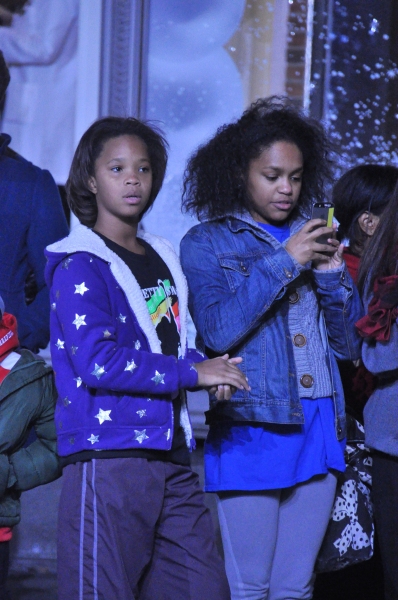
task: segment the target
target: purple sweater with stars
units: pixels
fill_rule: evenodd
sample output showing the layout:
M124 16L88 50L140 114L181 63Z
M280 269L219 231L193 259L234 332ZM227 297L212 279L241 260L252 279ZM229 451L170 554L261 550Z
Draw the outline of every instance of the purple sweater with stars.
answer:
M102 239L85 226L77 225L69 236L47 248L46 280L50 290L51 307L50 338L52 359L59 396L55 416L58 438L58 451L61 457L87 450L123 450L137 448L167 450L171 448L173 432L173 409L171 400L185 388L193 388L197 383L197 373L192 363L204 360L195 350L187 350L181 359L161 354L161 345L138 283L125 263L105 245ZM187 285L177 257L169 242L157 236L144 233L143 238L157 251L171 271L177 290L181 323L181 348L187 348ZM193 447L194 441L184 393L182 393L181 425L183 426L188 447Z

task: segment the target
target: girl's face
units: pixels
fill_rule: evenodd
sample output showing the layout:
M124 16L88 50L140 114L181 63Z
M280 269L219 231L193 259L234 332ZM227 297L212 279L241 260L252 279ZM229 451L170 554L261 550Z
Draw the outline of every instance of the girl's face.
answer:
M89 179L89 188L96 196L98 211L98 222L109 224L119 220L137 223L148 202L152 186L152 171L146 144L138 137L131 135L124 135L110 139L105 143L102 151L95 163L95 175Z
M247 187L251 202L250 213L256 221L267 224L282 224L289 216L297 204L301 190L303 167L303 157L301 151L293 142L279 141L263 150L259 157L250 161L247 179Z

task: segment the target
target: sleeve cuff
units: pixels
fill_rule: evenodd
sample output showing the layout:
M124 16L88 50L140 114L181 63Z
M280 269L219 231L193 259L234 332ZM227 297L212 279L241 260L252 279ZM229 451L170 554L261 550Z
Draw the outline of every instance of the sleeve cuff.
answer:
M327 270L323 270L313 269L313 273L317 284L322 288L328 288L330 285L335 286L345 282L349 278L347 270L344 262L340 267L333 269Z
M189 389L193 388L197 386L198 378L198 373L195 366L193 360L184 359L180 359L177 364L179 375L180 384L180 388L185 389Z

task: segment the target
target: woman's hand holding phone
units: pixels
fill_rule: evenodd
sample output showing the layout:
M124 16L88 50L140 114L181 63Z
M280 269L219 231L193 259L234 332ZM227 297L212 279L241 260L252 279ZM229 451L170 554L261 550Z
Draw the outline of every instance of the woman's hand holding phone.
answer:
M335 268L327 265L338 249L339 243L334 237L336 229L335 225L327 228L325 220L319 219L311 219L295 234L291 236L285 247L286 250L299 264L304 265L308 262L312 261L316 264L316 268L326 269ZM326 243L322 243L318 241L321 236L325 236ZM320 267L317 265L321 263L325 265Z
M320 202L313 205L311 220L296 234L292 236L286 246L286 250L301 264L303 265L312 260L313 267L319 270L327 270L337 268L342 264L344 246L335 239L337 226L333 223L334 208L333 204L329 202Z

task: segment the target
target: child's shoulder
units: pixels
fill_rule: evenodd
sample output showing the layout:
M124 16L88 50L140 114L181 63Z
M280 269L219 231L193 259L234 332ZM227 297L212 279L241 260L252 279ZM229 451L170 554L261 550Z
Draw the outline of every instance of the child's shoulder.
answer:
M215 219L213 220L205 221L195 225L187 231L187 233L182 237L182 242L188 241L190 238L195 239L208 239L211 241L214 235L217 235L217 231L223 230L227 228L226 219Z
M68 236L47 247L45 252L47 260L45 274L47 285L51 287L54 277L61 276L66 280L68 280L75 275L78 270L80 273L87 270L93 270L93 267L101 264L107 264L115 259L115 255L108 249L104 241L90 229L82 225L78 225L72 229Z
M106 245L102 239L89 228L81 224L78 224L72 228L68 236L46 247L46 254L71 254L76 252L101 253L106 249Z
M53 371L52 367L40 356L35 354L29 350L24 348L19 348L11 353L2 363L2 368L8 368L13 373L20 371L23 379L31 380L33 378L37 378L52 373Z

